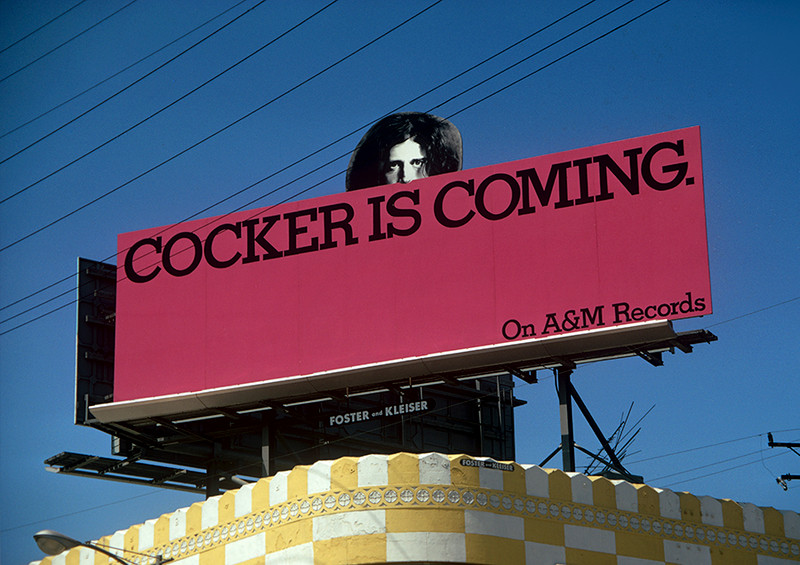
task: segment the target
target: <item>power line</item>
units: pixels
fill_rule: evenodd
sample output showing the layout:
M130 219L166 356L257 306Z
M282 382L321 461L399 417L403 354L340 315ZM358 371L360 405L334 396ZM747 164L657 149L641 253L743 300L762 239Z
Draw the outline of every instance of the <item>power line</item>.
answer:
M185 33L118 71L66 100L56 105L8 131L4 133L0 134L1 139L36 121L80 97L137 65L176 43L246 2L248 0L242 0L233 6L221 12Z
M68 39L35 59L2 78L0 78L0 83L15 75L25 69L29 67L64 46L95 28L125 9L137 1L133 0L132 1L113 12L113 13Z
M360 52L442 2L444 0L437 0L404 21L321 70L241 117L154 166L129 180L66 214L1 248L0 253L45 230L106 197L186 153L203 143L225 131L275 102L279 100ZM54 171L49 177L59 171Z
M735 318L730 319L723 322L719 322L716 324L711 324L713 325L717 325L738 319L748 315L763 311L777 306L780 305L785 304L794 300L796 300L796 298L788 301L787 301L758 310L746 315ZM731 468L731 469L748 465L751 463L747 463ZM688 479L689 481L694 480L696 480L703 477L697 477L692 479ZM730 469L727 469L722 471L718 471L717 473L720 473L724 472ZM716 473L711 473L712 475ZM76 513L78 512L74 513L72 514L78 514ZM724 443L728 443L726 442L721 442ZM756 436L752 436L750 437L754 437ZM131 498L135 498L137 497L133 497ZM3 531L7 531L9 530L5 530ZM707 476L709 475L704 475ZM16 528L11 528L14 529Z
M415 102L494 59L500 55L519 45L576 13L597 0L589 0L588 2L499 51L423 93L401 104L388 112L384 116L391 114ZM256 182L251 184L200 210L172 225L172 227L192 219L237 196L253 188L259 184L299 164L344 140L369 126L377 121L377 119L355 129L322 147L287 165ZM53 283L4 306L0 307L1 311L22 302L73 278L74 272ZM74 291L70 289L16 315L1 321L0 324L4 323ZM118 253L114 253L101 261L107 261L115 257ZM338 156L334 161L346 155ZM160 234L170 228L165 228ZM334 162L330 160L326 165Z
M437 109L471 91L530 59L565 40L623 8L635 0L629 0L622 4L558 39L524 58L481 81L467 89L455 95L436 106L432 109ZM645 14L641 14L632 20L622 25L626 25ZM556 62L561 59L557 59L553 62ZM537 72L542 69L537 69Z
M155 489L152 491L129 497L79 510L66 513L14 526L0 530L3 533L8 532L46 522L64 518L67 518L110 506L129 502L141 498L161 493Z
M45 522L70 517L148 496L159 494L159 490L155 489L150 492L121 499L107 503L23 524L0 530L0 532L7 532ZM705 468L749 456L758 453L764 454L763 448L758 451L742 456L732 458L658 478L648 481L649 485L655 481L672 476ZM696 477L665 485L668 487L704 478L756 463L759 461L752 461ZM431 410L427 413L434 413L474 402L479 402L495 394L488 392L475 398L464 400L453 405ZM353 438L373 433L381 428L377 426L348 436L329 441L329 444L336 444ZM220 479L253 465L245 464L208 477L211 480ZM696 448L701 449L761 436L765 434L754 434L754 435ZM309 447L296 450L283 455L289 457L317 448ZM783 454L778 454L765 457L769 459L777 457ZM520 387L532 386L530 383L523 383ZM408 416L412 419L422 415ZM667 454L659 457L665 457L672 454ZM781 431L796 431L796 429Z
M197 46L223 30L258 7L267 0L260 0L258 3L184 50L110 96L16 152L1 160L0 165L15 157L68 126L144 80ZM141 121L65 165L5 198L0 200L1 204L28 190L89 155L177 103L253 55L253 53L189 92ZM266 47L306 21L306 19L260 48L262 49ZM338 0L335 0L318 12L322 11Z
M706 449L759 437L763 437L767 434L762 433L742 437L706 445L691 448L665 454L632 461L631 464L636 464L644 462L683 454ZM773 433L779 433L796 431L800 431L800 428L792 428L794 429L777 430Z
M744 314L733 318L712 324L707 327L712 327L720 325L752 315L780 306L799 300L800 300L800 295L781 302Z
M61 310L73 304L76 301L71 301L66 303L51 310L24 322L14 327L4 331L0 332L0 336L4 335L29 324L33 322L43 318L51 314ZM641 17L646 14L650 12L654 9L668 2L670 0L665 0L665 1L651 9L637 16L625 23L615 28L610 32L604 34L593 40L586 43L580 47L572 51L566 55L558 58L554 61L559 61L563 59L570 54L574 53L587 46L593 43L598 39L607 36L614 31L620 29L625 26ZM265 195L263 195L239 208L240 209L245 206L248 206L267 196L272 194L279 190L288 186L300 179L306 176L311 173L308 173L304 175L293 180L270 192ZM252 184L244 189L240 190L237 195L259 184L268 178L278 173L272 173L274 174ZM297 194L291 196L284 200L283 202L287 201L294 198L300 194L304 193L313 188L317 186L322 183L318 183L304 190ZM552 65L554 63L552 62L546 64L538 69L527 75L523 79L532 76L539 71ZM315 172L339 159L348 154L343 155L338 157L330 161L319 167L311 172ZM141 174L137 177L129 181L125 184L128 184L139 178L145 174L150 171L146 171L146 172ZM16 315L4 320L0 321L1 324L7 322L21 314ZM342 173L338 173L320 182L326 182L337 176ZM44 303L40 304L40 305L29 308L26 312L37 308L43 305ZM480 100L479 102L488 99L493 95L489 95ZM202 140L193 146L183 151L183 153L202 142ZM511 83L513 85L518 83L522 80L521 78ZM110 191L113 192L126 185L122 185ZM71 290L63 292L59 297L73 291ZM466 107L470 108L478 103L473 103ZM58 297L55 297L45 302L50 302ZM73 276L71 275L63 280L67 280ZM464 110L464 108L455 113L457 114ZM94 201L83 206L84 208L90 204L94 202ZM511 65L508 69L512 68L517 65ZM611 11L610 10L609 14L617 10L615 9ZM116 253L108 258L113 257L117 255ZM508 87L504 87L499 90L503 90ZM233 196L230 196L226 198L227 200ZM170 160L175 158L177 155L171 158ZM245 118L240 118L239 122L240 121ZM46 227L41 229L44 229L50 226L44 226ZM251 112L251 114L258 110ZM161 165L157 165L156 168ZM76 212L74 211L70 215ZM217 218L218 221L221 218ZM6 248L2 248L1 251ZM216 135L215 133L211 136ZM216 205L215 203L212 207ZM223 218L226 216L222 216ZM230 126L225 127L231 127ZM587 26L582 26L585 27ZM456 114L451 114L454 115ZM56 284L58 283L53 283Z
M171 229L224 202L249 190L315 154L323 150L328 148L349 136L369 126L377 120L373 121L351 132L320 149L269 175L259 180L213 204L185 219L178 223L164 228L154 235L160 235ZM250 206L266 197L274 194L308 176L332 164L342 158L348 156L350 152L349 151L332 159L310 171L276 188L269 191L229 212L210 221L195 229L197 231L222 220L232 214ZM433 91L471 70L494 58L512 47L546 29L592 3L595 0L591 0L585 4L528 36L484 60L467 70L444 82L423 94L411 100L412 102ZM312 186L290 196L278 203L271 205L270 209L277 205L288 201L328 181L345 172L347 170L342 170ZM384 115L388 115L400 109L402 105L392 110ZM607 13L596 21L614 12L617 8ZM515 64L508 67L499 74L516 66ZM258 212L249 219L252 219L263 212ZM143 256L136 259L141 260L149 254Z
M635 17L590 41L573 50L528 74L499 89L476 101L455 113L451 114L448 118L453 117L494 96L506 90L527 79L541 71L575 53L615 32L669 2L671 0L665 0L660 3Z
M88 0L80 0L79 2L53 18L14 42L4 48L0 49L0 54L13 47L19 43L30 37L44 28L67 14L87 1Z
M732 466L727 468L691 478L667 484L666 487L670 487L705 478L754 464L758 463L762 460L758 460ZM783 453L776 454L761 458L763 459L772 459L783 455ZM694 469L691 470L695 470L717 464L723 463L724 461L719 462ZM729 461L738 458L733 458L725 461ZM678 475L682 473L674 473ZM684 471L689 472L691 471Z
M587 46L593 43L599 39L607 36L611 33L638 19L661 5L665 4L670 0L665 0L665 1L628 21L616 27L612 30L584 44L580 47L561 57L552 62L548 63L529 74L524 77L509 84L513 85L517 84L525 78L532 76L541 70L550 66L554 63L563 59L570 54L574 53ZM256 199L245 204L233 211L226 214L223 218L228 215L253 204L259 200L264 198L290 185L294 182L333 163L347 154L345 154L331 160L317 168L271 191L266 194L260 196ZM73 300L25 322L7 330L0 332L0 336L4 335L38 320L63 309L73 304L76 301ZM792 302L800 298L799 296L770 306L765 307L744 315L717 323L712 325L718 325L741 318L779 306L785 304ZM306 192L307 192L323 183L333 179L342 172L337 172L337 173L299 192L288 197L280 202L273 205L274 206L288 201ZM277 173L277 172L252 184L236 193L237 195L259 184ZM491 97L494 94L490 94L477 102L471 104L465 108L458 111L454 114L451 114L451 116L462 112L464 109L473 107L474 105ZM73 274L68 277L57 282L62 282L71 278L72 278ZM4 323L17 316L0 321L0 323ZM508 85L494 92L496 93L506 89ZM73 291L69 290L59 296L59 297ZM27 311L40 307L43 303L30 309ZM295 164L294 163L281 170L285 170ZM54 299L50 299L44 303L51 302ZM108 258L109 259L118 254L116 253ZM229 199L233 196L229 196L225 200ZM210 208L206 208L205 212ZM214 204L211 207L218 205ZM50 286L53 286L58 283L53 283L55 284ZM301 161L305 159L304 157Z
M738 438L701 446L686 449L661 455L641 459L630 462L630 464L636 464L663 458L689 453L728 444L755 438L765 435L763 434L753 434L755 435L745 436Z
M760 454L760 453L765 450L761 449L744 454L724 459L711 463L706 464L689 469L684 470L654 478L652 481L656 481L699 470L738 460ZM759 463L760 461L753 461L747 464ZM762 459L768 459L774 457L773 455ZM783 455L780 453L775 456Z
M70 301L7 330L0 332L0 336L9 333L72 305L75 304L78 299ZM320 185L333 179L342 173L338 172L333 175L306 188L295 194L290 195L283 200L272 205L270 208L284 203L315 188ZM238 209L228 213L229 215L243 208L251 205L261 199L272 194L295 181L291 182L275 189L265 195L260 196L256 199L244 205ZM306 176L328 165L326 164L302 176ZM4 323L16 317L12 316L0 322ZM252 217L254 217L261 213L260 211ZM68 293L73 292L70 290L61 295ZM38 308L40 305L31 309ZM213 220L209 224L205 224L206 226L213 222ZM52 299L46 302L54 300Z
M526 78L532 76L541 70L549 67L555 62L562 60L566 57L595 42L599 39L607 36L614 31L618 30L636 20L643 16L652 11L656 8L666 3L670 0L666 0L658 5L644 12L622 24L616 27L610 31L603 34L594 39L571 51L566 55L560 57L555 60L540 67L531 73L530 73L521 79L516 80L511 83L505 87L502 88L494 92L496 93L502 91L506 89L511 85L517 84ZM49 315L69 306L74 303L74 301L70 301L43 314L31 319L16 326L7 330L0 332L0 336L4 335L12 331L13 331ZM73 214L81 209L86 207L91 204L124 186L140 178L146 174L151 171L146 171L138 176L124 184L119 186L111 191L89 203L65 216L60 219L63 219L68 216ZM248 203L243 206L248 206L269 195L273 194L277 191L290 185L300 179L306 176L311 173L308 173L304 175L293 180L270 192L265 195L263 195L256 199ZM153 170L158 167L184 153L203 142L205 140L201 140L201 141L186 149L183 152L176 155L164 162L149 170ZM469 105L465 108L461 110L457 111L455 114L451 114L451 116L462 112L466 108L470 108L483 101L491 97L494 94L491 94L474 103ZM235 194L240 194L245 191L259 184L268 178L278 173L274 173L271 175L252 184L244 189ZM304 193L313 188L317 186L322 183L317 183L317 184L304 190L297 194L291 196L284 200L283 202L290 200L292 198L294 198L300 194ZM315 169L311 172L314 172L332 163L340 158L345 155L336 158ZM0 321L0 323L4 323L11 320L12 318L16 318L18 316L14 316L6 319L6 320ZM326 182L331 179L336 177L337 175L342 173L338 173L321 182ZM257 109L249 114L239 119L238 121L242 120L253 113L259 110ZM43 303L38 306L31 307L25 312L35 309L44 304ZM62 296L72 291L66 291L58 296ZM221 130L222 131L234 124L230 124ZM610 14L617 10L619 8L607 12ZM217 134L216 133L206 138L207 140ZM516 64L506 68L508 69L513 68ZM6 247L1 249L0 250L1 251L11 246L10 245ZM40 231L50 226L49 225L39 230ZM436 4L434 4L422 11L424 11ZM116 253L115 254L109 257L115 257ZM46 302L52 301L54 299L51 299ZM71 278L71 274L67 279ZM29 234L27 237L34 234ZM334 65L339 63L337 61ZM416 16L415 14L411 19ZM350 56L349 54L345 59ZM552 45L558 42L554 42ZM221 218L217 218L218 221ZM15 242L13 245L19 242ZM325 72L324 70L320 72ZM307 79L307 81L312 79ZM60 221L59 219L55 221ZM262 107L266 106L266 104L263 106ZM225 198L229 199L230 197ZM266 103L269 104L270 102ZM378 41L377 40L372 41Z
M669 2L669 0L664 0L664 1L633 18L622 24L614 28L610 31L605 33L590 41L562 56L540 67L534 71L526 75L520 79L514 81L508 85L503 87L499 89L493 93L484 97L478 101L469 105L466 107L450 115L455 115L460 113L466 109L474 106L477 104L490 98L495 94L504 90L505 90L511 86L519 83L526 78L528 78L534 75L540 71L551 66L556 62L560 61L572 54L594 43L598 40L602 38L606 37L611 33L622 28L645 15L651 12L655 9ZM76 301L71 301L66 303L43 314L31 319L16 326L7 330L0 332L0 336L1 336L16 330L29 324L40 319L65 308L73 304ZM312 173L306 173L306 174L291 181L282 186L275 189L264 195L263 195L256 199L240 207L237 211L241 209L242 207L249 206L261 199L265 197L275 193L275 192L284 188L295 182L301 178L303 178ZM288 197L279 203L278 204L285 202L302 194L329 180L330 180L342 173L340 172L323 180L316 184ZM342 155L324 164L310 172L315 172L328 165L339 159L345 155ZM244 189L240 190L237 194L239 194L259 184L265 180L270 177L266 177L266 178L256 182L252 184ZM128 184L137 178L139 178L145 174L150 171L145 171L147 172L141 174L137 177L129 181L125 184ZM777 306L773 305L762 309L757 311L765 310ZM782 302L778 304L778 305L793 301L794 299ZM0 321L1 324L8 321L12 318L7 318L6 320ZM435 5L437 2L422 11L424 11ZM191 148L191 147L183 151L183 154ZM120 188L125 185L120 185L122 186L117 187L114 191ZM34 309L42 305L39 305L30 309ZM194 145L195 146L203 142L201 141ZM109 257L113 257L118 254L116 253ZM69 292L73 292L71 290L64 293L60 296ZM70 275L66 280L74 275ZM390 32L385 32L388 34L393 30L390 30ZM272 173L274 174L269 176L272 176L278 173ZM244 117L239 119L240 122ZM88 204L83 206L84 207L88 206ZM373 42L378 40L376 38ZM339 63L337 61L334 65ZM251 112L251 114L258 110ZM173 156L170 160L175 158ZM48 302L53 300L51 298ZM411 19L416 16L415 14ZM349 54L345 59L350 56ZM230 212L228 215L234 212ZM6 248L2 248L1 251ZM215 133L211 136L216 135ZM405 21L410 21L409 19ZM307 79L307 81L312 79ZM156 168L160 166L159 164ZM73 211L70 215L74 213ZM724 323L723 321L719 323ZM223 218L226 216L222 216ZM231 127L230 126L225 127ZM404 24L399 24L402 25ZM395 29L397 28L392 28ZM325 71L320 71L323 72ZM58 283L53 283L56 284Z

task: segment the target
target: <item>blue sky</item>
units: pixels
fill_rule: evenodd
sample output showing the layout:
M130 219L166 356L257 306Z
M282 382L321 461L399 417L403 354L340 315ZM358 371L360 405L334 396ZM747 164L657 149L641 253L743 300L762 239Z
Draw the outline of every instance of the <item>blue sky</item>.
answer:
M374 43L365 45L432 4L414 1L374 3L340 0L217 79L96 151L92 151L252 53L326 5L322 2L192 1L88 1L13 45L78 2L2 0L0 8L0 56L0 161L19 153L0 164L0 200L33 185L0 205L0 266L0 370L0 562L13 564L41 558L31 534L48 527L81 539L96 538L199 500L200 496L47 473L42 460L62 451L109 455L110 439L100 432L72 425L75 340L74 273L76 256L102 260L115 254L117 233L178 222L269 176L268 180L202 214L206 216L274 203L308 188L301 199L343 191L346 160L361 131L285 171L281 169L395 109L429 111L452 119L463 135L465 169L697 125L701 126L709 250L714 314L677 323L677 330L710 329L720 341L696 347L694 354L667 355L665 366L656 369L638 358L583 366L574 374L574 384L604 430L611 431L633 402L633 421L649 411L625 463L654 486L800 511L800 480L782 490L774 479L784 473L800 474L800 457L785 449L769 449L765 433L772 431L777 441L800 441L799 385L795 375L800 311L800 205L795 195L800 174L799 45L800 6L793 2L670 2L577 51L572 51L658 4L651 0L635 0L597 23L522 61L622 3L601 0L435 91L430 90L580 6L582 2L489 4L444 0ZM515 394L529 403L517 410L517 462L538 463L560 442L554 379L543 374L538 385L520 383ZM53 134L47 135L126 87L252 6L253 10L195 48ZM229 12L162 51L25 126L30 121L230 8ZM587 426L577 424L577 441L592 449L597 444ZM568 277L568 265L546 265L542 277ZM66 281L15 305L10 304L67 277ZM177 157L173 157L239 119L237 123ZM64 42L108 16L112 17L59 48ZM267 197L253 201L307 173L305 177ZM68 294L22 314L64 291Z

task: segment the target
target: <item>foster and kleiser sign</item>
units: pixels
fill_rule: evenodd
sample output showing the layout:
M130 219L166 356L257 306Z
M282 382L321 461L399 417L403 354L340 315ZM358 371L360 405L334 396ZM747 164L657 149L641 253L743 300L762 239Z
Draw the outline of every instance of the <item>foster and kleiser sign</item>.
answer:
M181 224L171 229L155 228L119 235L115 384L115 402L236 388L257 383L269 386L302 380L320 388L337 388L336 379L350 368L375 366L371 379L380 378L380 369L413 357L431 360L460 351L470 352L470 363L480 367L482 350L519 342L652 320L679 319L711 313L699 127L694 127L502 164L450 173L415 181L338 194Z

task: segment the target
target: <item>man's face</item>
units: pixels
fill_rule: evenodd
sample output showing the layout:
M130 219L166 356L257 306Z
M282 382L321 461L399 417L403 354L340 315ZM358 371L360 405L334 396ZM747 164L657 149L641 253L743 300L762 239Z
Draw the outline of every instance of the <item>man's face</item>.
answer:
M427 161L426 156L420 145L411 138L403 142L392 147L389 152L387 169L385 173L385 179L387 184L401 183L408 183L414 180L427 177Z

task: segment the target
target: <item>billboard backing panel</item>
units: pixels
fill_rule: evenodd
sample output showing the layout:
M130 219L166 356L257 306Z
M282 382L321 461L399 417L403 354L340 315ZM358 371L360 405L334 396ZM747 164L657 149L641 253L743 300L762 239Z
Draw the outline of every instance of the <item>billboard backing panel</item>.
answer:
M430 359L460 351L655 320L687 318L711 313L699 127L680 130L397 184L350 192L120 235L114 402L184 394L264 382L283 383L303 375L337 373L346 368L385 364L417 356Z

